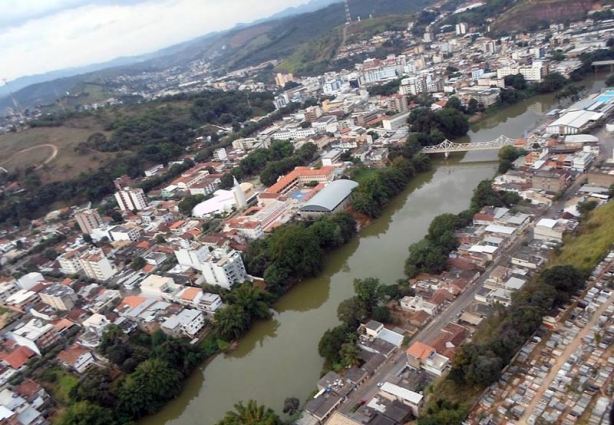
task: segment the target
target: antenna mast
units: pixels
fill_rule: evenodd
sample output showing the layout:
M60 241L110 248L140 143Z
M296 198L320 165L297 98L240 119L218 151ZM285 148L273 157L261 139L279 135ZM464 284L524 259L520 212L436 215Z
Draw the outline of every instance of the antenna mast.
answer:
M349 0L345 0L345 6L346 20L346 24L349 24L351 21L351 16L349 6Z
M4 85L8 88L10 96L12 100L14 106L21 120L24 120L23 110L20 105L17 101L6 79L3 79Z

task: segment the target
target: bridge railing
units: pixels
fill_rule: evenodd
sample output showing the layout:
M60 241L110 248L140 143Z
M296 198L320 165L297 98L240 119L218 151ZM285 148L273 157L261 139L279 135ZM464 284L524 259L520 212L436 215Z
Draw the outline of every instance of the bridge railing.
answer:
M504 146L513 145L516 141L503 135L494 140L485 142L459 143L454 143L447 139L443 142L437 145L423 147L421 151L426 154L437 153L444 153L447 155L451 152L462 152L478 150L500 149Z

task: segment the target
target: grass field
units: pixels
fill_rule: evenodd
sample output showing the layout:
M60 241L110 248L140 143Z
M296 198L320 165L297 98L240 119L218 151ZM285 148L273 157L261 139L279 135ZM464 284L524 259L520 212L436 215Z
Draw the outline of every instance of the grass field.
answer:
M560 254L553 258L549 265L562 265L569 264L587 271L591 271L599 262L614 244L614 202L608 202L608 203L594 210L589 219L581 228L579 234L575 235L571 235L565 239Z
M42 166L39 172L43 182L59 181L75 177L81 172L91 169L95 170L113 155L99 152L95 152L83 155L78 154L74 149L78 144L84 141L93 133L101 130L101 126L92 118L83 118L60 127L40 128L33 128L17 133L11 133L0 136L0 165L11 172L18 169L22 170L31 166L38 166L53 153L52 147L42 147L25 152L21 151L38 146L48 144L56 146L58 150L57 156L48 164Z

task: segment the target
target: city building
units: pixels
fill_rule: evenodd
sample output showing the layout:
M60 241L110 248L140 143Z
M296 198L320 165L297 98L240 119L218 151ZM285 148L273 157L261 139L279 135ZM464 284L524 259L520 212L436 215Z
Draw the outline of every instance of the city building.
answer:
M301 216L318 216L342 211L348 206L351 201L351 194L354 189L358 187L358 183L347 179L340 179L327 184L324 188L308 201L300 208L300 212Z
M325 166L331 166L338 163L343 152L338 149L334 149L322 155L322 165Z
M166 277L158 275L152 274L142 281L140 284L141 295L148 298L162 299L166 298L176 290L178 286L176 285L171 277Z
M279 180L265 191L268 193L277 193L283 195L285 195L293 191L299 187L299 185L314 182L325 183L333 180L335 169L334 167L326 167L324 166L318 169L314 169L307 167L296 167L293 171L278 179Z
M290 73L286 74L281 73L277 73L275 77L275 82L278 87L284 87L286 83L294 81L293 74Z
M205 319L204 315L201 311L192 309L183 309L177 314L171 316L161 324L162 331L174 337L179 337L186 336L193 339L201 329L202 330L205 324Z
M72 288L57 283L49 286L39 293L42 302L58 310L69 311L74 307L77 296Z
M146 209L148 205L146 195L142 189L132 189L126 188L115 192L115 198L121 211L131 211L136 210L138 211Z
M90 209L80 212L75 215L76 220L83 234L89 234L96 228L102 225L103 221L100 215L97 210Z
M396 115L385 118L382 121L383 128L389 131L394 131L402 127L407 125L407 120L409 116L409 113L401 113Z
M546 132L550 134L558 134L562 135L579 133L590 125L603 117L603 113L599 112L580 110L572 111L565 114L552 123L546 128Z
M86 252L78 258L83 272L90 278L104 281L110 278L117 273L117 272L113 264L108 260L103 251L99 248L95 248Z
M220 286L229 289L235 284L245 282L247 275L240 253L236 250L214 249L207 255L202 263L202 272L206 283Z
M91 365L95 363L95 359L90 350L78 345L73 345L58 353L57 360L67 368L72 369L81 374L85 372Z
M81 272L82 268L81 263L79 257L82 253L78 250L74 250L72 251L68 251L57 257L57 259L60 265L61 269L64 274L77 274Z
M59 335L55 327L51 324L39 319L31 319L33 320L18 326L7 334L8 338L14 341L18 344L29 348L40 356L42 350L57 342L59 339Z

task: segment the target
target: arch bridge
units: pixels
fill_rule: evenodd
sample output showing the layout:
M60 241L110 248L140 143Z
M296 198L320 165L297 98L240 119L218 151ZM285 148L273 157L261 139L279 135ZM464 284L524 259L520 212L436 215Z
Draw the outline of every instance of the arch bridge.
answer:
M462 152L484 150L498 150L505 146L514 145L515 140L505 136L501 136L494 140L485 142L461 143L455 143L446 139L445 141L437 145L423 147L421 152L427 154L431 154L444 153L447 158L450 152Z

